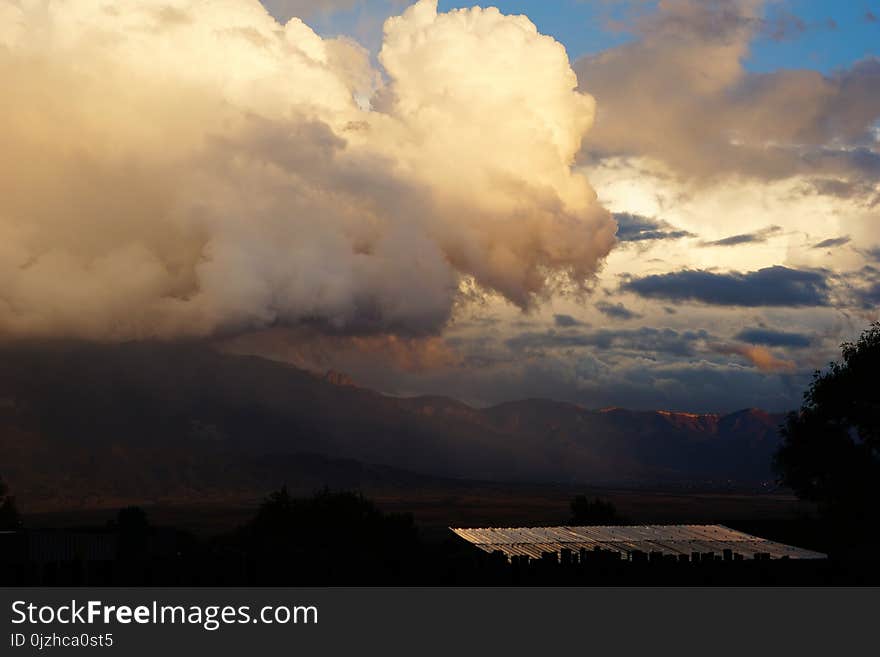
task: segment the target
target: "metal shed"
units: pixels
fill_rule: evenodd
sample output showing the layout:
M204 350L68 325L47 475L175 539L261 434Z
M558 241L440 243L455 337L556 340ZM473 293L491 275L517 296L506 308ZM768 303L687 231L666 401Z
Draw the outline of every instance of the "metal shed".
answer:
M555 553L568 550L577 555L583 550L592 551L616 552L623 560L632 560L634 554L660 554L681 559L696 554L728 555L744 559L826 559L825 554L768 540L719 525L633 525L629 526L571 526L503 528L449 528L457 535L487 553L502 552L507 558L525 556L538 560L545 553Z

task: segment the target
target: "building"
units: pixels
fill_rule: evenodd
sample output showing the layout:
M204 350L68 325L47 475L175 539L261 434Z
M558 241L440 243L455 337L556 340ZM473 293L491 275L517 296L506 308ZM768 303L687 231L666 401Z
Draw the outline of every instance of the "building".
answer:
M449 528L457 535L483 551L492 554L502 554L510 561L537 559L576 563L599 555L621 561L668 560L697 562L710 561L757 560L826 560L827 555L761 538L720 525L633 525L629 526L572 526L504 528Z
M117 556L117 537L115 533L104 530L35 529L10 532L0 532L0 585L75 585L97 581L104 581Z

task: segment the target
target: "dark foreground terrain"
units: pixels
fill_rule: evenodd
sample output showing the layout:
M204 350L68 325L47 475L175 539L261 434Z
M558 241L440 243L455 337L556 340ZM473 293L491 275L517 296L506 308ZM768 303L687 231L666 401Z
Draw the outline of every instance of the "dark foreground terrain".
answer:
M587 585L669 584L674 585L744 585L861 584L879 581L873 559L834 539L833 529L815 518L811 508L786 495L723 491L592 489L543 485L504 485L475 482L446 483L444 487L403 494L387 491L370 499L358 493L322 491L307 497L296 497L283 488L259 502L228 506L222 504L149 506L141 508L58 511L25 515L27 530L0 536L3 566L1 576L4 584L215 585ZM598 553L577 564L539 560L528 563L508 563L473 547L450 533L448 526L556 525L573 523L571 501L574 493L603 498L614 515L598 520L603 524L718 523L771 539L831 554L830 560L818 562L770 561L721 561L721 554L711 563L627 562Z
M23 516L23 529L12 521L0 536L1 580L21 584L259 584L263 585L529 583L861 583L874 580L875 529L842 532L773 484L772 456L779 445L780 416L753 409L725 415L615 409L593 410L546 400L525 400L479 410L448 398L395 398L357 387L338 376L324 377L259 358L224 355L202 345L141 343L113 345L21 344L0 354L0 472ZM516 526L569 524L574 496L605 499L616 523L715 523L832 555L820 564L651 564L652 568L600 559L573 570L549 564L502 564L450 534L449 526ZM608 516L579 519L576 524L607 524Z

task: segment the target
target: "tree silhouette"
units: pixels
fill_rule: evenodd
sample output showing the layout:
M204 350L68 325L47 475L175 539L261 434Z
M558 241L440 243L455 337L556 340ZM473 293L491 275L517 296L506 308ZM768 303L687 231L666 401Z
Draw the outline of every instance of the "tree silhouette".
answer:
M0 531L12 531L21 528L22 524L21 518L15 503L15 498L8 494L8 488L4 481L0 477Z
M121 509L117 514L115 525L121 533L145 535L149 530L150 526L146 512L140 507L135 506L132 506Z
M116 529L118 537L118 549L120 558L127 559L146 558L148 547L147 543L151 529L146 512L141 507L131 506L122 509L118 512L115 521L109 523L112 528Z
M871 528L877 519L880 488L880 389L877 382L880 371L880 323L874 323L856 342L842 344L842 361L830 364L828 371L815 373L800 410L789 415L782 430L783 442L775 457L774 465L782 484L792 488L799 497L816 503L828 518L851 527Z
M611 502L602 500L597 497L591 501L586 495L579 495L574 498L570 504L571 514L570 525L606 525L619 524L621 520L614 505Z
M384 513L360 493L325 489L308 498L293 498L284 486L266 498L252 520L237 533L235 540L250 557L250 567L258 583L328 583L382 582L392 580L416 558L420 541L411 515Z

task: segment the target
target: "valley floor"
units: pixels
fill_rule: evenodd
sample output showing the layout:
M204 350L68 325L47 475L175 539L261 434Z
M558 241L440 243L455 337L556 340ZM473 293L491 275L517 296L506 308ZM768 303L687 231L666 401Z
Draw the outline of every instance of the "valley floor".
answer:
M462 482L458 484L448 482L415 490L367 489L362 492L386 512L412 513L417 525L431 535L450 526L510 526L566 524L569 514L569 504L574 496L600 497L613 503L622 517L633 523L710 523L733 524L793 520L811 513L811 507L789 494L715 490L608 488L590 488L581 486L537 484L505 484L482 482ZM241 499L160 501L152 503L134 500L107 500L96 508L24 510L27 525L33 527L65 527L104 524L113 518L120 507L136 503L146 510L152 523L161 526L172 526L205 536L230 531L252 517L261 499Z

